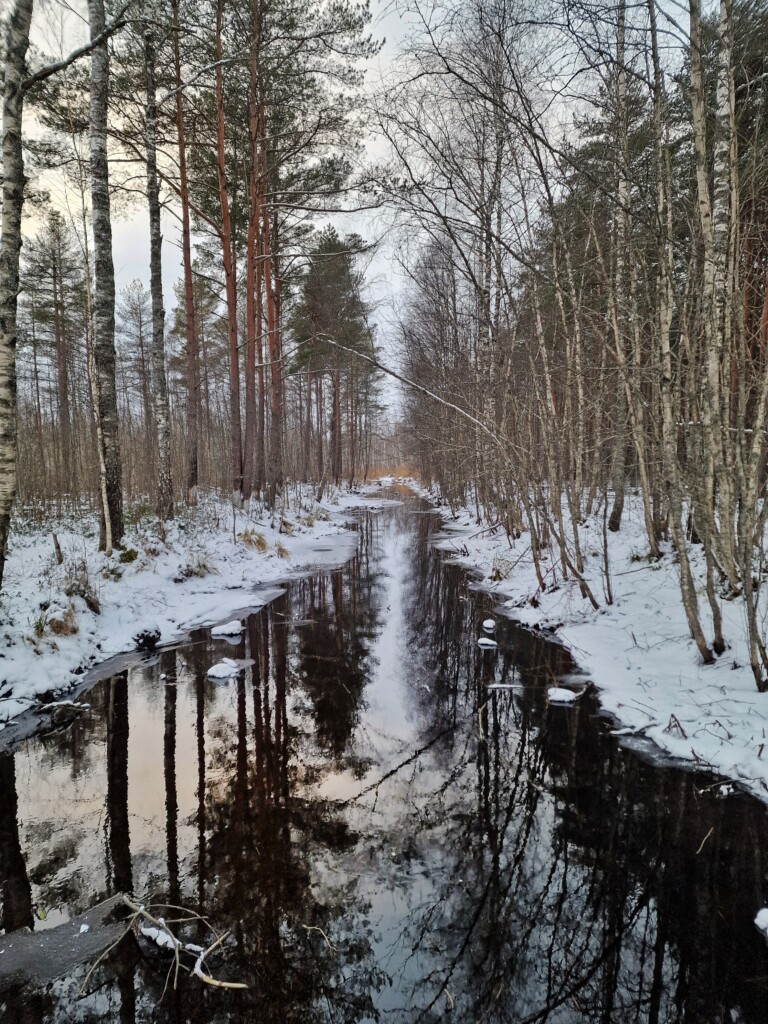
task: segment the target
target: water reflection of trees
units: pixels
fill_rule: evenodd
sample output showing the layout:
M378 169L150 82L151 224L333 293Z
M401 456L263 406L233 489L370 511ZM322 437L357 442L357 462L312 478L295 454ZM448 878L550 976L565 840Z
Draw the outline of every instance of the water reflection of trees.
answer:
M381 586L376 567L381 556L381 527L376 516L365 516L360 519L360 540L357 554L345 567L331 573L297 582L291 590L295 618L302 622L295 635L296 670L301 687L309 702L313 738L321 752L332 759L338 768L351 759L350 741L358 724L363 706L363 693L370 674L370 650L381 623L380 591Z
M768 984L766 948L750 923L762 896L754 891L756 878L765 877L767 829L762 810L749 800L723 801L697 791L694 776L651 766L620 749L597 720L595 704L587 697L575 711L546 706L546 684L559 672L569 668L563 651L503 622L497 632L502 645L497 653L481 653L472 643L489 602L477 594L463 598L456 571L442 568L428 546L428 528L414 530L412 553L414 572L406 595L410 645L421 652L421 680L433 665L429 691L420 686L414 692L427 733L438 731L447 720L466 723L441 742L437 762L452 765L450 790L442 784L426 793L414 786L406 799L413 805L439 805L438 813L420 819L412 840L433 870L434 892L406 923L401 940L414 949L399 984L411 987L421 1020L437 1019L453 1004L458 1019L504 1021L699 1022L764 1020ZM487 690L488 683L518 683L516 690ZM432 608L439 628L428 628Z
M378 984L378 973L364 929L349 930L349 917L361 919L365 911L348 881L312 886L312 862L333 855L355 843L341 815L322 801L299 799L291 772L294 762L310 755L302 748L304 733L289 722L288 699L298 677L305 686L307 664L312 663L316 646L299 639L295 665L289 656L287 626L291 616L312 622L328 651L338 651L343 665L325 678L342 686L346 668L362 694L362 644L350 643L354 615L344 607L353 600L355 565L331 578L332 599L324 603L321 588L307 585L292 590L291 598L282 597L248 623L248 649L254 664L249 677L239 679L236 688L236 743L218 749L218 783L210 788L206 808L211 869L215 866L216 888L208 903L223 920L235 920L236 953L231 970L250 987L220 1013L237 1012L243 1019L265 1021L355 1021L375 1018L371 996ZM338 710L343 726L332 726L333 705L315 702L313 715L322 737L329 738L334 763L343 757L358 711L346 700Z
M86 996L54 996L46 1020L118 1020L297 1023L441 1020L452 1004L455 1021L524 1022L755 1022L764 1020L768 956L750 921L761 900L768 835L762 807L696 792L697 777L651 767L617 747L604 733L589 697L574 710L547 707L546 683L569 667L564 652L502 621L497 632L500 650L485 654L474 643L489 600L466 590L461 570L443 565L429 546L429 517L396 514L408 539L407 570L402 586L407 633L407 678L417 722L413 751L397 750L403 765L362 762L360 737L374 642L386 614L378 576L384 541L380 519L366 519L357 558L341 571L301 582L250 620L235 655L253 658L253 668L224 688L206 679L206 669L224 650L202 632L136 679L116 676L94 694L100 717L79 724L79 764L104 764L103 862L92 870L103 887L154 884L156 898L192 907L232 932L218 975L248 982L245 993L214 992L189 984L160 1004L166 965L142 957L129 945L91 979ZM129 738L136 743L137 723L129 720L132 683L151 688L162 720L159 787L165 799L150 852L143 850L129 812ZM61 869L29 878L19 831L13 759L0 763L0 847L4 922L31 920L33 893L61 884ZM360 775L367 770L384 781L345 806L319 796L318 787L332 774ZM50 738L44 756L69 762L71 738ZM196 796L179 797L188 778ZM499 682L516 685L514 690L488 690Z

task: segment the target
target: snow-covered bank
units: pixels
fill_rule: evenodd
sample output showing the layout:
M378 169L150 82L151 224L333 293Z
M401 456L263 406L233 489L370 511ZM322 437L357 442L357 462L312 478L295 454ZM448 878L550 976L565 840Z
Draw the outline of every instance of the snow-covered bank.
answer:
M34 528L18 517L13 528L0 608L0 729L11 719L77 684L88 667L143 644L139 634L147 634L150 644L170 642L195 626L227 622L237 613L260 607L280 591L263 586L320 568L341 565L353 555L358 541L344 514L358 506L373 507L388 503L363 494L335 493L319 506L307 494L284 511L282 520L259 507L234 515L230 504L210 496L163 527L151 515L139 519L127 529L124 548L108 558L97 550L98 532L95 518L59 520ZM51 533L56 532L64 558L57 565Z
M477 525L475 514L467 508L454 512L441 506L445 530L436 543L459 563L482 574L482 587L497 596L505 613L526 625L557 626L557 633L600 691L601 706L618 720L624 742L633 743L632 735L652 741L666 753L728 777L768 803L768 694L758 694L748 660L745 616L741 601L722 601L724 633L729 646L714 666L704 666L690 637L680 598L678 567L668 546L660 562L649 562L640 501L628 497L621 532L608 535L613 605L606 604L604 585L601 518L586 522L581 537L585 560L585 578L602 607L596 612L582 596L575 580L562 581L558 556L553 550L544 559L550 568L544 593L537 583L527 535L509 541L501 529L494 531ZM704 589L704 565L700 547L691 547L691 558L699 589L703 621L710 633ZM422 497L435 497L420 489Z

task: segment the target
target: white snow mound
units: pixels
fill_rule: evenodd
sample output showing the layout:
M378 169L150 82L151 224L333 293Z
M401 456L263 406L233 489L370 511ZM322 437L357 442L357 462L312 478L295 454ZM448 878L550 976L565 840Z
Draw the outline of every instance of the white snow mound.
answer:
M483 636L477 639L477 643L480 647L490 649L498 647L497 641L487 637Z
M768 908L765 907L759 910L754 920L756 927L768 935Z
M484 630L489 632L493 632L496 627L496 623L494 619L489 618L483 621L482 625Z
M560 687L550 687L547 692L550 702L561 703L570 703L576 700L582 694Z
M233 620L229 622L215 626L211 630L211 637L222 637L239 636L245 628L243 623L239 620Z
M253 664L253 659L238 659L224 658L209 668L207 672L207 676L212 679L227 679L237 675L241 671L248 666Z

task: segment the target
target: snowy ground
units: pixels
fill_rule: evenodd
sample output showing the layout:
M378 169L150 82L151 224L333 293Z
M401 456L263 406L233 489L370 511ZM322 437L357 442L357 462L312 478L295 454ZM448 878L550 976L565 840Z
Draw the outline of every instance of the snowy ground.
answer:
M159 630L161 644L180 637L193 626L226 623L238 613L259 607L275 593L269 585L318 567L340 565L353 554L358 538L345 527L347 510L373 503L369 494L334 494L320 508L305 497L285 510L286 526L259 509L237 514L234 532L231 505L209 498L168 526L164 536L151 516L130 527L124 551L108 559L98 552L95 521L69 521L34 529L16 524L0 610L0 726L43 699L50 700L81 681L85 670L119 653L136 650L136 636L144 630ZM768 802L768 694L757 693L748 662L743 608L739 602L723 602L724 631L730 647L714 666L704 667L691 640L679 598L678 569L669 550L660 562L649 564L640 508L629 499L621 532L609 535L613 605L606 604L602 577L601 522L588 523L582 534L587 579L602 608L595 612L572 581L562 582L556 554L549 554L548 588L542 594L535 578L527 535L514 542L479 525L468 508L455 514L441 505L445 531L437 544L457 561L481 573L483 588L497 595L504 613L528 625L558 626L558 634L600 692L602 706L618 720L617 731L650 740L668 754L721 773ZM57 529L65 563L56 565L50 530ZM698 547L691 549L694 569L703 581ZM413 481L403 481L431 500L435 498Z
M558 634L599 690L602 706L617 719L617 731L629 737L625 742L651 741L668 754L725 775L768 803L768 694L758 694L748 662L745 615L740 601L722 601L724 631L729 647L714 666L704 666L691 639L680 600L678 569L668 547L661 562L649 563L640 505L629 498L621 531L608 537L614 604L606 604L602 568L602 521L588 523L582 534L587 580L601 607L597 612L581 596L577 583L561 581L557 556L552 552L545 563L551 567L547 590L542 594L536 580L527 535L509 542L501 529L494 533L477 525L474 512L464 508L455 515L443 506L444 534L438 544L460 563L481 573L483 588L498 596L503 613L528 625L557 626ZM691 557L700 588L700 603L707 634L711 635L703 589L704 567L699 548L693 546Z
M342 565L355 551L358 537L346 527L346 512L360 506L373 507L370 496L333 492L320 507L307 495L295 491L280 520L259 507L236 514L234 525L231 504L209 497L162 529L152 515L128 527L124 549L107 558L97 551L98 533L95 519L62 520L35 528L18 516L13 526L0 609L0 730L11 719L45 701L52 701L79 682L88 668L121 652L136 650L139 633L158 631L160 644L180 637L192 627L227 622L236 613L260 607L275 594L274 583L316 568ZM50 532L56 531L65 561L58 566Z

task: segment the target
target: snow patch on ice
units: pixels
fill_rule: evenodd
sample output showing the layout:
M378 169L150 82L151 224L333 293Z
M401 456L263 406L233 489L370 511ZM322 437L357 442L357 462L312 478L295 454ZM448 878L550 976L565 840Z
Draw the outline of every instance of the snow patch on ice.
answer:
M231 659L225 657L219 662L210 667L207 672L207 676L212 679L228 679L237 675L247 667L254 664L253 659Z
M239 636L244 630L244 624L239 620L234 620L215 626L211 630L211 637L228 637Z
M549 701L553 703L573 703L581 694L571 690L560 687L550 687L547 692Z

